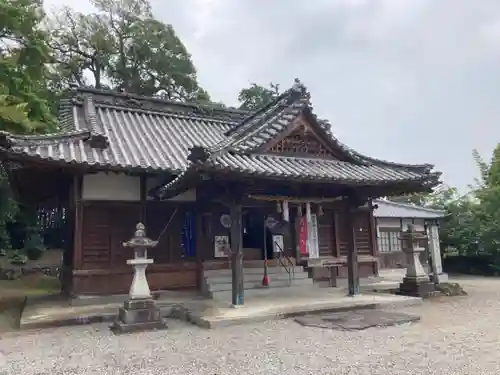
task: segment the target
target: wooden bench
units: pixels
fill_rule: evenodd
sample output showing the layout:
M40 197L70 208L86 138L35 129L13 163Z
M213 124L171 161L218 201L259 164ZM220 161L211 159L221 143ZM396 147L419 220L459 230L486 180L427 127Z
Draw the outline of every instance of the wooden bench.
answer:
M341 267L347 264L347 259L344 259L331 256L332 257L322 257L311 259L307 259L307 267L311 269L318 268L327 268L329 272L329 276L328 281L330 287L336 287L337 283L337 268ZM314 280L314 274L313 277Z
M317 258L311 259L306 259L307 267L311 269L318 268L327 268L329 271L329 277L328 279L330 287L337 287L337 278L338 268L343 267L347 265L347 257L345 256L340 257L326 256ZM379 261L376 257L365 255L359 255L358 258L358 264L367 263L375 263Z

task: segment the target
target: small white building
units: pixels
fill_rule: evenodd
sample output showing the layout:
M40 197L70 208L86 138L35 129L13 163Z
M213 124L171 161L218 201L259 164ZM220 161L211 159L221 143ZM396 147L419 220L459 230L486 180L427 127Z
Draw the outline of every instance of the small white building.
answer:
M433 239L439 252L438 221L446 215L444 211L432 209L415 205L384 200L376 200L372 203L377 206L374 211L379 259L379 267L383 269L392 268L405 268L405 258L401 248L399 237L400 232L406 230L409 224L414 224L417 231L424 232L433 229L434 235ZM428 265L428 252L424 252L421 260L424 265ZM438 268L442 267L439 256L438 264Z

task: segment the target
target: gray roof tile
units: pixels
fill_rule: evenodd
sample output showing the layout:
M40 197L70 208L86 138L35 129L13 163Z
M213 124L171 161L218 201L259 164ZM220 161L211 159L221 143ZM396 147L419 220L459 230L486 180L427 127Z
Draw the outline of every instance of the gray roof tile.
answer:
M445 217L447 212L443 211L415 205L384 200L377 200L372 202L378 206L374 211L374 216L381 218L407 218L430 219L435 219Z
M299 82L264 108L253 113L208 105L204 106L172 102L151 98L143 98L132 95L92 90L77 90L62 102L61 120L63 133L39 136L16 136L3 133L0 138L0 144L9 149L9 153L64 163L82 164L107 169L117 168L130 170L134 169L154 172L167 171L182 175L184 171L193 169L230 170L246 174L303 179L314 179L351 182L412 181L435 178L429 165L411 166L386 162L363 156L346 147L332 136L325 122L317 120L312 112L307 91ZM261 154L258 149L286 129L297 117L306 113L333 147L337 146L344 151L345 161L330 160ZM208 160L190 165L190 151L194 146L206 150Z
M153 171L166 171L179 172L185 168L189 149L196 145L208 147L221 141L225 132L232 124L220 120L179 113L170 113L120 108L106 104L95 103L94 108L95 121L90 132L90 120L82 105L73 105L74 114L71 125L66 124L68 133L37 136L24 136L6 135L12 143L11 151L15 153L59 162L81 164L98 167L114 167L129 169L143 169ZM90 140L93 134L105 135L109 143L108 147L102 149L91 147Z
M207 168L217 170L226 169L249 175L269 176L308 180L322 180L352 183L378 183L386 181L422 181L423 174L402 169L398 170L384 166L366 165L357 165L347 162L335 160L328 160L316 158L292 157L264 154L251 154L225 153L205 163Z

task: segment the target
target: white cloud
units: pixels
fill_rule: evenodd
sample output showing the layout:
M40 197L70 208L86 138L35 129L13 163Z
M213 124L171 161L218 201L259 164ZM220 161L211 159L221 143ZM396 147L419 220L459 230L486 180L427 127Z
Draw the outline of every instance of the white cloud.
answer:
M153 8L158 17L173 25L193 56L201 83L215 99L234 105L239 90L251 82L266 84L272 81L288 87L297 76L309 87L317 115L330 119L336 134L344 142L362 152L386 159L408 162L431 162L444 172L446 181L463 188L473 180L476 169L470 153L474 147L487 156L500 138L500 109L497 104L500 93L500 2L496 0L331 0L304 1L300 0L172 0L168 1L153 0ZM88 7L83 0L76 4L82 12ZM50 0L52 4L62 0Z

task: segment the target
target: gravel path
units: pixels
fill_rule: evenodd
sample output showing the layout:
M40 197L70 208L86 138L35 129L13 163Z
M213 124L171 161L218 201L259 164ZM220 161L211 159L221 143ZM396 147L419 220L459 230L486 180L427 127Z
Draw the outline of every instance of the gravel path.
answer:
M422 321L416 324L386 328L374 328L359 332L345 332L303 327L290 320L221 329L210 331L172 321L170 330L114 337L105 324L48 330L7 338L0 341L0 350L4 355L5 363L0 363L0 374L51 374L165 374L244 375L259 374L329 374L427 374L475 374L500 374L500 280L471 278L460 280L470 296L444 299L405 310L409 312L422 314Z

